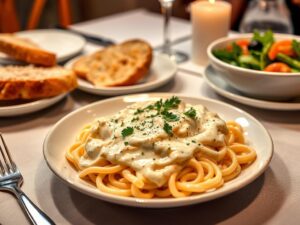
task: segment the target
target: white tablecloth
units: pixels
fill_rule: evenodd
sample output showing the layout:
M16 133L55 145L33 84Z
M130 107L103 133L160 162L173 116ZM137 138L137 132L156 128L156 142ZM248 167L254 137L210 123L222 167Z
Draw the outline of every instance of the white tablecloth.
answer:
M84 105L105 98L75 91L62 101L55 105L39 112L20 117L10 118L0 118L0 130L3 134L17 164L25 179L22 189L30 198L58 224L73 224L86 225L93 224L114 225L157 224L161 225L168 224L176 225L183 224L241 224L245 225L262 224L278 225L285 224L300 224L300 140L300 112L287 112L263 110L245 106L226 99L215 94L204 82L200 74L179 71L172 82L154 91L159 92L167 92L182 93L197 96L204 96L226 102L247 111L260 120L269 131L274 141L275 153L270 165L266 172L248 186L226 197L193 206L170 209L142 209L120 206L104 202L82 194L68 187L51 172L44 161L42 151L44 138L48 131L57 121L70 112ZM156 38L161 35L156 27L148 26L139 26L137 33L133 28L118 31L117 27L123 27L123 22L118 15L78 25L78 29L84 27L85 31L95 32L95 28L104 26L111 29L110 33L104 33L117 41L135 34L147 34L149 39L154 38L153 43L160 44ZM7 193L0 191L0 224L7 225L16 225L29 224L14 197ZM133 18L141 23L145 20L147 24L151 24L160 19L159 15L150 14L145 12L133 11ZM189 53L189 41L175 46L175 47ZM189 23L185 23L184 30L189 28ZM130 21L130 12L125 15ZM178 30L185 22L181 21ZM175 25L172 30L177 30Z

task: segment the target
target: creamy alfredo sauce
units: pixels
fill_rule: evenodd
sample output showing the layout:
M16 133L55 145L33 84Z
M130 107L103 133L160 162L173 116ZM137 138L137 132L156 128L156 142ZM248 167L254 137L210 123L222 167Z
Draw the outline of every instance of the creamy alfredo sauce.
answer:
M144 102L131 105L112 116L102 117L93 122L91 130L91 135L85 145L86 153L80 158L80 164L83 168L95 165L102 157L115 164L126 165L139 172L146 178L158 186L164 185L172 173L193 157L194 153L199 151L212 157L218 158L218 151L213 149L219 149L225 145L225 136L227 132L226 124L216 113L210 112L202 105L197 105L193 106L183 102L176 97L155 102Z

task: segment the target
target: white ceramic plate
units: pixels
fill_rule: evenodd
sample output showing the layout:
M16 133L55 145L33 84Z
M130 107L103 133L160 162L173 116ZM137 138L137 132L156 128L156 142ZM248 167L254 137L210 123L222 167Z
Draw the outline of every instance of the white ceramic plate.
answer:
M300 110L300 98L294 99L292 101L280 102L270 101L252 98L244 95L230 86L226 81L224 81L222 77L218 75L218 72L214 70L212 66L210 65L205 69L204 74L204 78L208 85L218 93L223 96L240 103L251 106L259 108L277 110Z
M74 55L80 52L83 48L85 44L85 39L80 36L66 31L55 29L42 29L40 30L33 30L18 32L15 34L21 37L27 38L31 40L35 43L42 48L51 52L55 53L57 57L57 61L60 62L64 61ZM20 63L10 58L3 54L0 54L0 62L4 64L18 64Z
M8 102L8 100L6 103L0 102L0 117L8 117L22 115L29 113L35 112L39 110L43 109L52 105L64 98L67 95L65 94L61 95L55 97L32 101L24 103L20 103L16 104L17 103L12 104L12 101Z
M149 71L145 78L140 81L134 85L118 87L96 87L90 83L82 79L77 80L79 85L78 88L83 91L93 94L99 95L112 96L142 92L148 91L159 87L165 84L169 81L175 76L177 69L177 65L166 56L159 54L154 54L153 60ZM78 60L79 57L73 59L66 64L66 68L71 68L74 62Z
M254 117L243 111L230 105L217 101L209 99L179 95L170 93L155 93L151 94L145 94L117 97L93 103L77 110L64 117L58 122L54 126L50 131L45 139L43 148L45 160L52 171L68 185L81 192L91 196L97 198L114 203L131 206L140 207L150 207L154 208L173 207L189 205L207 201L223 196L238 190L247 185L264 172L268 165L271 159L273 151L273 146L271 138L267 131ZM219 189L214 191L182 198L150 199L141 199L130 197L121 197L101 192L90 184L80 179L77 172L70 165L65 158L65 153L69 147L73 144L76 136L83 127L98 117L114 114L128 105L138 101L157 100L162 97L167 98L176 95L183 100L192 104L203 104L210 110L218 113L224 120L235 120L244 127L246 137L250 145L255 148L257 155L256 161L246 169L235 179L227 183Z

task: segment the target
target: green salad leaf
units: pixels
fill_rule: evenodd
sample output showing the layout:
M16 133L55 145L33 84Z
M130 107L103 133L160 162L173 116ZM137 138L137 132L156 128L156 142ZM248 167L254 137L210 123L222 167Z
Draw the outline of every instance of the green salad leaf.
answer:
M258 32L260 31L255 30L252 39L253 41L257 41L261 43L263 46L263 48L260 57L260 69L263 70L269 62L267 55L274 41L274 36L272 31L270 30L267 31L263 33Z
M295 40L293 40L292 43L292 47L296 54L297 54L298 58L300 58L300 42L299 42Z
M214 56L220 59L221 60L234 65L237 65L238 61L238 58L241 54L242 56L242 50L240 46L239 46L234 42L231 43L232 47L232 51L228 51L226 48L222 49L213 50L212 52Z
M267 31L263 33L258 32L260 31L255 30L253 34L252 40L260 42L263 46L265 46L269 44L269 43L273 43L274 41L274 36L272 31L270 30Z
M241 67L247 68L251 69L260 70L260 61L257 60L254 56L250 55L241 55L239 58L239 63Z
M282 62L287 64L293 68L297 70L300 70L300 61L292 58L284 54L280 53L278 53L276 57L278 60Z

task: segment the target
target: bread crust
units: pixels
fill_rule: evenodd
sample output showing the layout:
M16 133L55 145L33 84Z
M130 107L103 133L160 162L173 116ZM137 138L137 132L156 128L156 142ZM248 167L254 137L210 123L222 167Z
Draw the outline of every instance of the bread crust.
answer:
M136 83L146 75L149 70L152 60L152 49L150 45L146 42L142 40L137 39L133 39L122 43L118 45L111 46L101 50L91 55L82 57L77 61L73 64L73 69L78 77L88 80L96 86L104 86L108 87L121 86L125 86L132 85ZM119 70L124 73L115 77L115 75ZM126 67L131 71L129 72L126 71L125 67ZM128 66L131 62L132 66ZM115 71L115 73L111 71Z
M14 36L16 35L8 34L0 34L0 51L3 52L13 58L22 61L32 64L44 66L52 66L56 65L56 56L55 54L39 48L35 46L28 43L26 45L25 40L17 37ZM25 44L22 44L22 42L25 43Z
M91 60L89 56L83 56L81 57L73 64L72 68L76 75L81 78L83 79L87 79L86 76L87 72L88 74L89 68L87 64L89 60Z
M29 77L21 77L12 76L11 79L4 78L0 76L0 100L5 100L28 99L37 99L51 97L59 95L70 91L77 87L77 80L76 76L72 71L64 69L60 67L48 68L37 68L31 67L30 70L33 74L36 71L37 74L41 69L49 74L45 78L41 77L37 79ZM57 77L57 71L55 72L55 76L51 77L51 72L57 70L61 70L61 75ZM25 70L29 67L17 67L17 70ZM18 71L15 71L13 75L18 74ZM6 68L1 68L0 72L4 70ZM10 70L13 68L9 66Z

